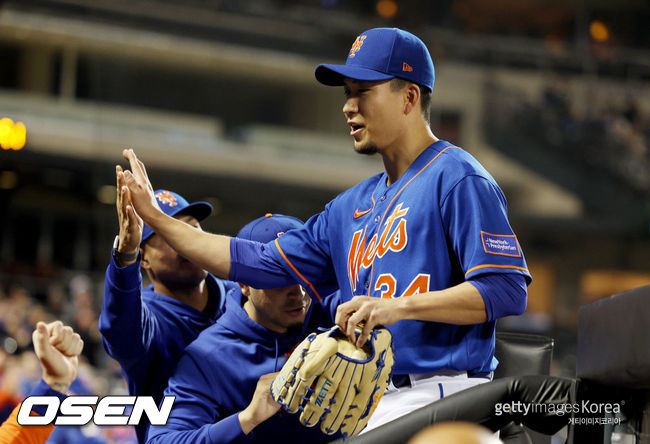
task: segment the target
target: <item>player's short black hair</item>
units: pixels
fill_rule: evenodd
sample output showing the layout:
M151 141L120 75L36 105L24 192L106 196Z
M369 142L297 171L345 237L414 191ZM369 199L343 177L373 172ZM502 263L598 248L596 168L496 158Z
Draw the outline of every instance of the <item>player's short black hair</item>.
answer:
M420 91L420 98L422 115L426 122L430 125L430 115L431 93L428 89L416 84ZM390 81L391 90L395 92L401 90L407 86L411 82L407 80L396 77Z

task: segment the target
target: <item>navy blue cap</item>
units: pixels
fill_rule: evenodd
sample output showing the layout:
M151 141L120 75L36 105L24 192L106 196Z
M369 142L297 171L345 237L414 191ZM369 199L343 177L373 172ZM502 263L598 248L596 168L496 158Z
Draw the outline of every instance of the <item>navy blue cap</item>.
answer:
M366 81L375 81L386 80L398 77L420 85L432 92L435 79L435 72L433 62L426 46L418 37L406 31L395 28L375 28L364 32L357 37L351 48L345 65L325 64L318 65L315 71L316 79L323 84L331 86L344 86L344 78Z
M243 227L235 237L265 243L271 242L289 230L302 227L304 224L301 220L294 217L280 214L275 214L267 213L266 215L254 220Z
M188 214L194 217L199 221L203 220L212 213L213 209L212 205L207 202L200 201L189 204L187 200L175 192L161 189L154 192L156 198L159 206L164 213L172 217L180 213ZM145 242L154 233L152 229L145 224L143 230L142 239L141 243Z

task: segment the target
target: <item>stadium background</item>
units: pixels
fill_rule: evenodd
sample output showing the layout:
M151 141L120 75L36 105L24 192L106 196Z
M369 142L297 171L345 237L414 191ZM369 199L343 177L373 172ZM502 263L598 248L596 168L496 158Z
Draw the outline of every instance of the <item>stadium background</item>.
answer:
M76 390L104 394L125 392L118 366L103 352L97 327L104 271L116 231L114 169L124 147L132 147L144 159L155 187L170 188L194 200L209 200L217 210L203 228L232 235L247 221L271 211L308 218L341 191L382 169L380 160L354 154L341 111L343 94L315 82L312 69L320 62L342 62L353 39L362 30L378 26L398 26L420 35L433 53L437 79L432 102L432 126L436 135L462 146L476 156L498 180L508 198L511 221L525 251L534 278L526 315L500 321L500 329L542 333L556 338L553 374L575 376L575 333L578 307L604 296L650 283L650 30L650 9L643 0L600 1L370 0L188 0L8 0L0 1L0 119L0 153L0 362L1 376L0 407L6 409L26 392L39 374L37 361L28 349L35 321L55 317L73 324L84 335L86 361ZM83 431L107 442L129 442L129 431L113 429ZM19 121L26 126L26 144L22 147Z

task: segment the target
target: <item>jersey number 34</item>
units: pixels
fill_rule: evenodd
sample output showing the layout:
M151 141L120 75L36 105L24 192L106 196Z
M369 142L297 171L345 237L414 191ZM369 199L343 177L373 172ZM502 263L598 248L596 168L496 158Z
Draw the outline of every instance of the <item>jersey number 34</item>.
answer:
M430 275L428 274L421 273L416 276L407 287L405 291L400 296L396 296L397 280L391 273L384 273L379 275L375 284L374 289L376 291L381 291L380 298L391 298L409 296L417 294L424 293L429 291Z

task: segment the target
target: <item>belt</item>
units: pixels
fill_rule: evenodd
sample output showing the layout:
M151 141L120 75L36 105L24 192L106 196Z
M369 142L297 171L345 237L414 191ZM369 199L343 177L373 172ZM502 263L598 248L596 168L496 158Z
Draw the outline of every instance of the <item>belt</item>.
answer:
M492 379L493 372L477 372L473 371L463 372L450 372L443 370L443 371L425 374L396 374L392 375L391 380L392 383L395 388L406 388L404 387L413 388L413 381L425 379L438 375L439 376L445 376L458 375L466 372L468 378L481 378Z
M391 379L392 383L395 388L412 387L411 379L409 374L401 374L397 375L392 375Z

